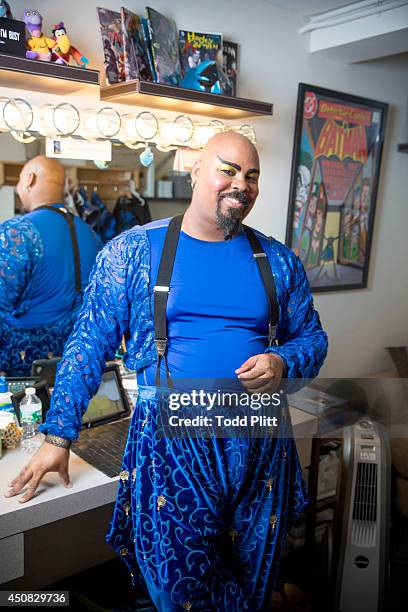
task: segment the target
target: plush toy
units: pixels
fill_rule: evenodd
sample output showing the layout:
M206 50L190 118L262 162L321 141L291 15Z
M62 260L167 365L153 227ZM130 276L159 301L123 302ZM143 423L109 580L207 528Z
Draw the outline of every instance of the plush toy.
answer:
M26 53L26 57L30 59L35 59L43 61L51 61L51 50L55 44L55 41L45 36L42 31L42 23L43 19L40 13L35 10L26 10L23 15L23 19L29 32L30 32L31 36L26 42L27 46L29 50Z
M84 56L72 45L63 22L61 22L54 26L53 33L55 44L53 51L53 60L57 63L69 64L71 58L81 67L85 68L90 61Z
M0 17L4 17L12 19L13 17L9 3L5 0L0 0Z

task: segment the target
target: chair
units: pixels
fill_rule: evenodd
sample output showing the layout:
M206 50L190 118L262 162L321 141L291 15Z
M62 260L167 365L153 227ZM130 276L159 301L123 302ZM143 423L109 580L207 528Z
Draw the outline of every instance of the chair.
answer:
M44 359L34 360L32 364L32 368L31 373L32 376L39 376L41 379L46 381L49 387L54 387L57 366L61 359L61 357L54 357L49 359Z

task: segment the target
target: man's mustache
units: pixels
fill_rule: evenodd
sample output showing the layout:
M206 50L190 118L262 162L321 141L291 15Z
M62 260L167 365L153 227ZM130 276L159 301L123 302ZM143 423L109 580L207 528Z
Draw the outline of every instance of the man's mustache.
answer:
M220 194L218 201L220 202L225 198L229 198L234 199L238 201L244 205L246 208L249 204L249 200L248 197L246 193L241 191L234 191L232 192L227 193L223 194Z

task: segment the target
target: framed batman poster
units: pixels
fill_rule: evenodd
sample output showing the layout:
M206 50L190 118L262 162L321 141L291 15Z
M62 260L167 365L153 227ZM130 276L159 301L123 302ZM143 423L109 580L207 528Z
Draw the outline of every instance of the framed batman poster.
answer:
M388 104L301 83L299 87L292 165L289 206L286 235L286 242L300 258L305 268L313 292L366 288L367 282L378 186Z

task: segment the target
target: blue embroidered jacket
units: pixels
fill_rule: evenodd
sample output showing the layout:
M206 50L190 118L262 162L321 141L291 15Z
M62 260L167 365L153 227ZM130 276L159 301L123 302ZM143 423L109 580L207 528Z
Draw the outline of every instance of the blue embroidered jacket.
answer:
M80 300L77 307L72 306L75 298L74 265L70 235L66 221L52 211L40 209L36 209L26 215L13 218L0 225L0 327L3 322L14 327L28 329L58 323L67 318L71 310L79 310ZM85 291L98 252L102 245L99 239L86 223L76 216L74 220L80 256L81 286ZM56 204L52 206L57 209L62 204Z
M123 335L126 340L127 352L124 363L131 369L138 371L156 361L153 324L153 287L149 287L150 253L149 241L144 227L136 226L108 243L98 255L75 327L66 345L62 361L59 367L51 405L46 422L40 428L43 433L50 433L69 439L76 439L80 430L82 416L91 398L97 391L105 365L105 361L113 357ZM274 239L268 240L262 233L256 232L270 260L275 280L280 315L277 335L279 346L266 349L280 354L286 364L288 377L314 378L317 374L327 353L327 337L321 326L319 316L314 307L309 285L302 264L290 249Z
M28 310L32 291L32 286L29 282L31 271L40 265L44 253L44 249L40 234L37 229L29 220L22 217L17 217L6 222L0 226L0 251L1 255L0 268L0 325L10 315L17 316L24 313Z

